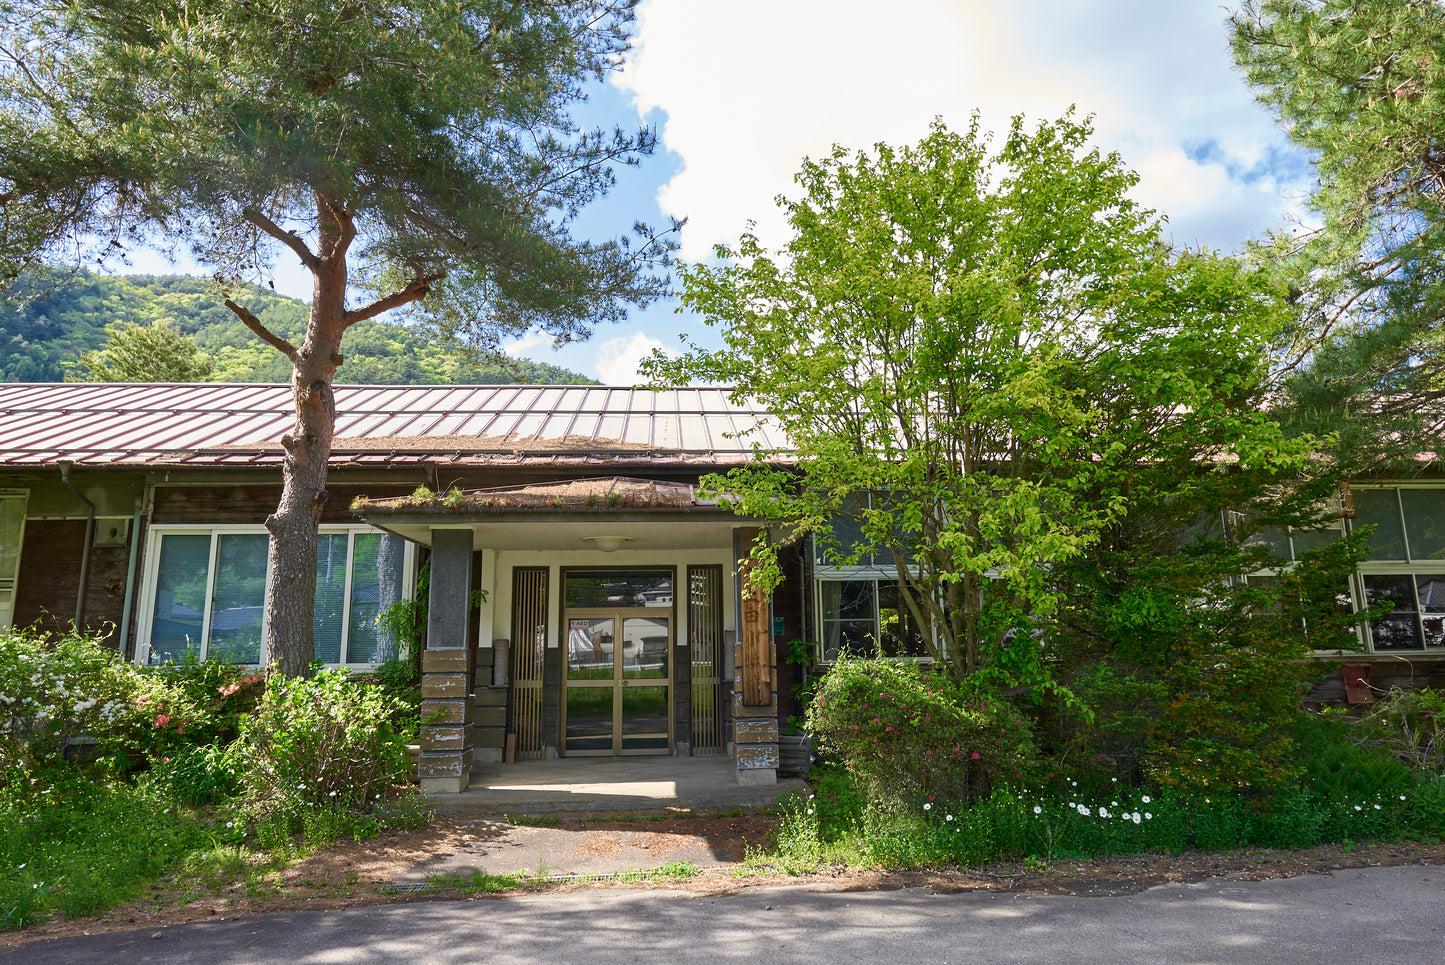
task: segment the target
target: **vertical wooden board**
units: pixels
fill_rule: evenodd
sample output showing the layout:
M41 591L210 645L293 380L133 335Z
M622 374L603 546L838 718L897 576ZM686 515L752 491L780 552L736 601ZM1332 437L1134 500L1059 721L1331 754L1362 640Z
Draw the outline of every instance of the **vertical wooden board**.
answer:
M742 628L742 645L743 703L748 706L769 706L772 701L770 648L771 638L771 625L768 596L760 589L747 590L746 577L751 567L750 562L743 565Z

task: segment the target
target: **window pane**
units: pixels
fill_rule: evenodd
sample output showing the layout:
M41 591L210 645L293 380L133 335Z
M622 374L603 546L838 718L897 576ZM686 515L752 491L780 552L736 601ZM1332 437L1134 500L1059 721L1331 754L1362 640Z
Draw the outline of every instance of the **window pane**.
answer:
M854 655L866 655L875 652L876 616L873 580L863 581L825 581L821 582L822 598L822 620L824 659L835 660L844 648Z
M1396 497L1397 489L1363 489L1354 491L1354 502L1356 514L1354 526L1357 528L1372 524L1376 527L1367 544L1371 551L1371 560L1405 560L1405 546Z
M14 579L21 546L21 532L25 515L26 502L24 498L0 497L0 581L8 581Z
M1420 649L1423 645L1414 596L1414 580L1408 575L1365 575L1363 579L1367 604L1371 605L1382 602L1394 603L1394 609L1384 617L1371 621L1371 632L1376 650L1401 649Z
M566 607L577 608L613 606L620 607L671 607L673 600L672 574L668 572L629 572L619 571L599 574L573 573L566 575L564 596Z
M1290 534L1293 542L1293 558L1297 559L1305 553L1324 548L1336 541L1343 535L1340 529L1337 525L1330 528L1318 531L1294 530Z
M1289 545L1285 532L1280 527L1272 526L1267 526L1249 533L1244 539L1243 546L1249 549L1254 549L1263 546L1268 548L1271 556L1275 559L1289 559Z
M340 663L343 622L348 538L346 534L322 534L318 536L317 557L316 593L313 614L314 658L331 664Z
M403 598L404 559L405 539L389 534L357 534L353 542L351 604L346 649L346 662L351 663L380 663L399 658L399 642L377 628L375 622L380 612Z
M632 679L648 678L657 679L666 679L668 675L669 618L665 616L653 617L625 617L622 622L623 626L622 652L619 656L622 666L622 677Z
M900 593L896 582L879 581L877 588L879 610L880 642L883 655L891 657L922 657L928 655L923 635Z
M1436 647L1445 645L1445 574L1416 575L1417 590L1426 646Z
M162 535L154 609L152 613L150 646L152 662L166 662L178 659L188 652L200 655L211 540L210 534Z
M269 536L263 534L222 534L217 537L217 566L210 634L206 653L208 657L239 663L258 663L260 656Z
M1408 537L1411 558L1415 560L1434 560L1445 559L1445 489L1401 489L1400 493Z
M828 531L816 534L814 540L817 562L826 566L837 566L850 554L856 551L863 541L862 530L858 516L865 504L859 496L849 496L844 502L841 508L842 515L835 516L831 519ZM874 555L865 554L849 565L866 566L874 565Z

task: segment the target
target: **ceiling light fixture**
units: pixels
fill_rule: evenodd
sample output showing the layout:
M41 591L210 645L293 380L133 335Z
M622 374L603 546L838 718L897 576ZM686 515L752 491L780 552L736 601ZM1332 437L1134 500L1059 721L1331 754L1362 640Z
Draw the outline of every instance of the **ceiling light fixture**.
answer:
M596 536L583 538L595 548L603 552L613 552L633 539L623 536Z

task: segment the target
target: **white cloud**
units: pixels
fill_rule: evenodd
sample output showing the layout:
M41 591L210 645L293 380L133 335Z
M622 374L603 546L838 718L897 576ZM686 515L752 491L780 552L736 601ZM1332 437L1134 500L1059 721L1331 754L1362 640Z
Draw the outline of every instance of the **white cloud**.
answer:
M1136 196L1169 215L1176 240L1229 248L1278 221L1299 187L1274 175L1298 180L1303 168L1231 66L1224 13L1212 0L1162 4L1154 0L1015 0L895 0L886 10L862 0L736 0L723 6L686 0L646 0L639 9L638 46L618 81L642 112L663 110L662 138L683 167L658 193L663 212L691 219L683 237L683 257L705 258L716 241L733 241L752 218L765 243L776 245L787 236L773 197L798 192L791 180L803 156L822 156L837 142L851 148L917 141L935 115L961 130L977 107L985 127L1002 135L1012 114L1053 119L1074 103L1082 114L1094 113L1100 146L1117 151L1143 175ZM1286 160L1281 172L1259 170L1272 157Z
M508 356L514 358L522 358L528 353L544 348L551 348L553 339L545 334L533 332L503 345L501 350Z
M606 385L632 386L641 382L638 372L638 365L656 350L665 350L662 342L641 332L635 332L628 336L613 337L597 346L595 375Z

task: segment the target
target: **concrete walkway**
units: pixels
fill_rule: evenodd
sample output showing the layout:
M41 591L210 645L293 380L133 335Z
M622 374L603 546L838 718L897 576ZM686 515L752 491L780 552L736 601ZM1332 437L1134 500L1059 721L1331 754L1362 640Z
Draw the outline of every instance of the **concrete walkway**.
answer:
M474 766L469 789L457 795L439 795L431 799L441 815L464 817L503 814L587 813L658 808L719 809L775 805L784 796L807 791L805 782L788 778L769 786L739 786L734 761L724 757L673 758L672 756L575 758Z

